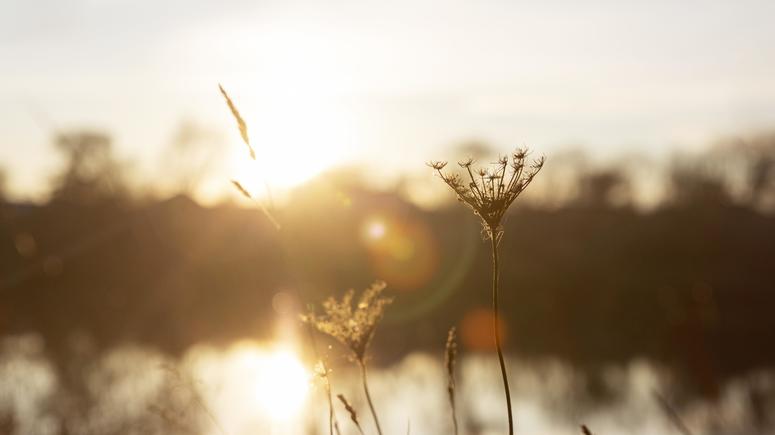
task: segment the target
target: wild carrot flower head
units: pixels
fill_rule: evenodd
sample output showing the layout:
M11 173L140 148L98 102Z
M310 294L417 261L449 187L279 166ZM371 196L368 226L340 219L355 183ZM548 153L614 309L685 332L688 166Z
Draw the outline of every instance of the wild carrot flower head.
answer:
M357 304L353 305L355 294L354 290L348 290L340 301L332 297L328 298L322 305L324 314L319 315L312 311L302 317L303 321L313 326L319 331L335 338L350 350L356 360L363 362L369 344L374 334L377 324L381 319L387 306L392 302L392 298L381 296L387 284L378 280L362 293Z
M465 175L451 174L442 171L448 163L437 161L428 162L428 165L436 171L444 182L455 192L459 200L472 209L481 220L488 236L498 238L502 232L501 225L503 217L510 206L514 201L527 187L543 166L545 159L543 157L530 163L526 162L528 153L526 149L518 149L509 156L505 156L500 158L488 168L473 169L473 159L468 159L457 163L464 171Z

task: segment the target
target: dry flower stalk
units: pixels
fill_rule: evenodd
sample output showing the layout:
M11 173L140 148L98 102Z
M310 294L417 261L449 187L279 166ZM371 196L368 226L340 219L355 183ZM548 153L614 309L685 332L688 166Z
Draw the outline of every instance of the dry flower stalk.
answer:
M331 371L322 359L319 359L317 363L315 364L313 372L316 378L321 379L326 394L329 410L329 435L333 435L335 431L337 435L340 435L340 431L337 419L336 418L333 405L331 384L330 379L330 375Z
M353 302L355 294L354 290L348 290L340 301L330 296L323 304L324 315L319 315L311 311L302 317L302 320L312 325L319 331L335 338L351 351L354 359L359 362L364 361L368 346L374 334L377 325L383 316L387 306L392 302L392 298L383 297L382 293L387 286L383 281L377 281L364 291L354 307Z
M466 181L459 175L442 172L448 163L440 161L434 161L427 163L455 193L458 199L467 206L481 219L485 236L490 239L493 265L492 282L493 333L504 387L509 426L509 434L514 435L514 426L510 392L507 372L503 355L499 328L500 324L498 300L498 273L499 269L498 246L503 234L502 222L509 207L527 187L542 168L546 159L542 157L528 164L527 160L528 150L519 148L508 157L502 157L489 168L472 169L473 158L457 163L467 174L470 181Z
M364 291L358 300L357 304L353 305L355 294L354 290L348 290L340 302L331 296L322 304L325 314L319 315L312 311L302 317L303 321L310 324L319 331L336 339L349 349L353 358L360 366L363 389L378 433L382 435L380 423L368 388L366 364L366 354L377 325L382 318L386 307L392 302L392 298L381 296L387 285L381 281L377 281Z

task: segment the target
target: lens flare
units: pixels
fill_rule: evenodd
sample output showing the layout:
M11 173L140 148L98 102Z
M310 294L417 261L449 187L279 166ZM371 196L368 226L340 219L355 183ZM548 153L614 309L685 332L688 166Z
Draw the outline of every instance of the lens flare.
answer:
M248 102L239 108L250 130L250 139L256 155L255 160L251 159L242 143L235 136L227 169L227 178L237 179L253 195L259 197L267 196L267 188L282 195L319 174L339 165L345 159L351 139L352 128L347 110L335 104L330 104L310 96L258 96L248 89L237 99Z
M369 222L368 222L365 229L367 237L373 240L379 240L384 236L386 231L385 224L381 219L375 219Z
M495 349L493 338L493 315L491 310L487 308L477 308L468 312L463 318L460 330L460 335L463 343L468 349L476 351L491 351ZM498 324L499 332L503 342L507 342L507 328L503 317L501 317Z
M407 291L416 290L428 284L432 279L438 268L439 259L438 244L431 230L424 222L417 220L403 219L387 213L383 213L370 216L364 220L361 231L364 243L369 253L371 262L375 275L388 282L393 289Z

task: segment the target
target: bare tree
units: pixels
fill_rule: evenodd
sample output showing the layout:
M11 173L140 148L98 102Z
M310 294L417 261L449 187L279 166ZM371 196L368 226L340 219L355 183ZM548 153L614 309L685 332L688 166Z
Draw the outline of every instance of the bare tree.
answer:
M193 121L183 121L175 131L164 158L164 172L168 178L168 187L177 192L188 194L193 193L207 176L210 171L222 161L223 152L222 145L224 141L223 136L216 131L207 128Z
M128 191L124 178L124 166L113 156L111 138L107 135L102 133L89 131L76 131L57 134L55 142L56 149L65 157L65 164L61 172L53 178L52 199L61 200L83 203L109 199L126 198Z

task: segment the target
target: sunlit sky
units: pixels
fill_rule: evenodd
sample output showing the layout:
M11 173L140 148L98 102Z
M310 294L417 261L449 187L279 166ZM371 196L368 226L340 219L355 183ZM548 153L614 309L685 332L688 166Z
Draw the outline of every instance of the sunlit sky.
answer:
M0 13L0 162L9 173L9 188L18 195L35 195L46 190L45 177L58 163L50 141L52 129L90 127L111 132L119 155L133 162L141 175L152 180L164 171L164 152L181 121L188 120L224 133L225 141L215 143L227 158L211 189L228 189L227 174L241 151L239 136L216 88L219 81L229 90L247 119L268 180L289 185L332 165L356 162L386 172L421 170L423 162L431 158L455 158L453 145L469 139L481 139L504 151L525 143L548 155L575 145L599 157L636 152L658 157L682 149L696 149L719 135L742 134L775 126L775 1L540 1L279 1L1 0ZM304 176L287 174L295 163Z

